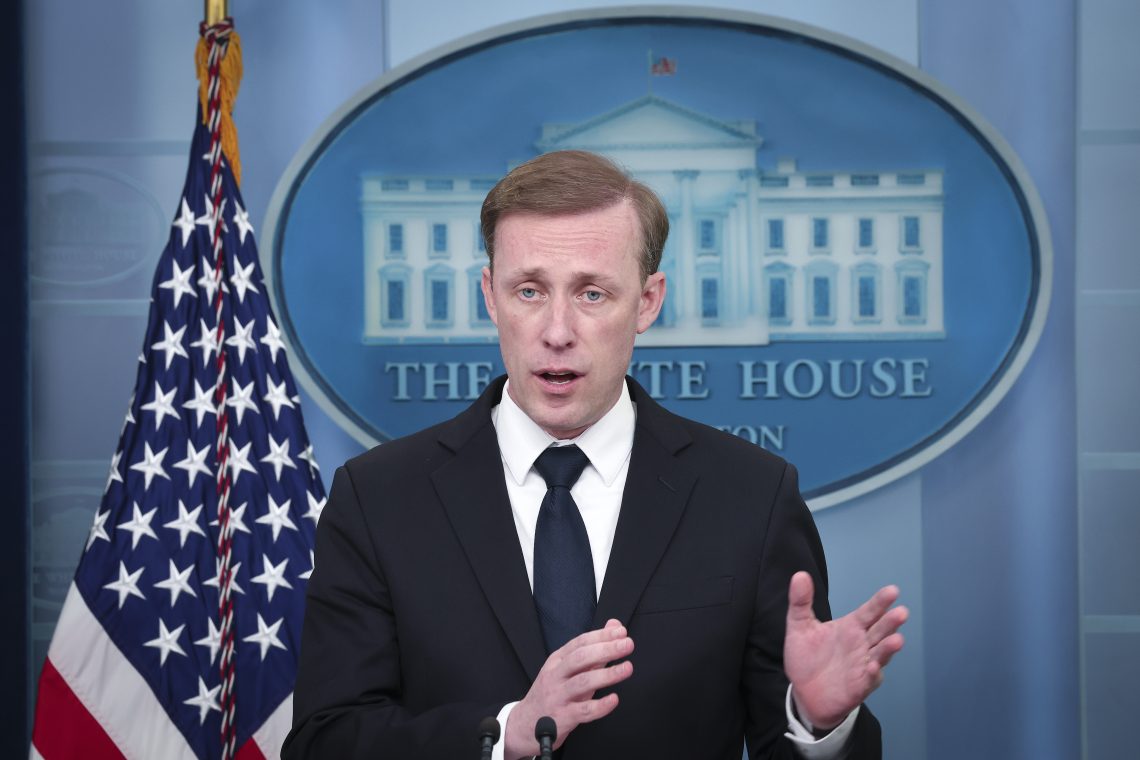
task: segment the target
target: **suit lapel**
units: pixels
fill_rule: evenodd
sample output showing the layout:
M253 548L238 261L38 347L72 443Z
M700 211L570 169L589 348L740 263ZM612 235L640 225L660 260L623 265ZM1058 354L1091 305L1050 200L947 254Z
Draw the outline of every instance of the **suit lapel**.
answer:
M502 383L493 384L478 402L443 429L439 441L456 455L432 474L433 484L486 598L529 677L533 682L546 658L545 648L512 515L495 431L490 419L490 409L501 395Z
M674 454L689 444L692 439L669 413L654 402L635 381L629 380L638 414L629 469L613 544L595 616L595 627L603 626L607 619L614 618L627 624L646 586L653 575L681 518L698 475Z

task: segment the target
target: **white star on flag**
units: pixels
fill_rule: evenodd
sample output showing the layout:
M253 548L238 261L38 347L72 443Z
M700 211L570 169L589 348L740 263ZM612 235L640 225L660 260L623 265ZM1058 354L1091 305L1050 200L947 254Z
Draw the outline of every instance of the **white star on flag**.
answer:
M89 549L95 541L100 539L110 542L110 538L106 531L105 525L110 514L110 510L97 513L90 529L88 540L85 547L85 551Z
M229 444L230 452L228 460L228 464L233 482L236 483L243 472L247 472L257 475L258 471L253 465L249 463L249 454L252 443L248 443L243 447L238 448L231 438Z
M238 229L240 244L244 245L246 236L253 232L253 227L249 220L248 212L241 206L240 202L235 201L236 210L233 215L232 219L235 225Z
M190 283L190 278L193 276L194 270L192 266L183 271L180 267L176 260L172 262L172 274L171 278L159 284L158 288L172 290L175 308L179 306L182 295L188 295L196 298L197 294L195 288Z
M244 523L244 513L249 503L244 503L236 508L231 508L229 522L234 533L241 532L249 534L252 533ZM216 519L209 522L210 526L218 527L220 521Z
M119 471L119 466L122 454L122 451L116 451L113 457L105 489L105 493L109 489L113 482L124 482Z
M239 594L245 594L244 589L237 583L237 576L242 564L243 563L237 562L231 568L230 576L231 574L230 586L233 592ZM216 575L213 577L203 582L203 586L209 586L220 589L221 571L220 561L216 563Z
M140 567L132 573L127 571L124 561L119 561L119 575L118 580L105 584L103 588L118 592L118 608L122 608L127 596L134 596L145 600L145 595L139 590L137 585L140 577L144 571L144 567Z
M213 240L214 208L211 198L206 194L204 197L205 206L205 210L203 214L195 220L197 224L206 227L211 235L211 240ZM228 227L225 223L224 214L224 209L228 198L223 198L218 214L221 223L223 234L228 231Z
M194 341L190 344L191 348L198 348L202 350L203 367L208 366L211 356L218 352L218 343L216 329L209 327L204 319L199 318L200 326L200 336L198 340Z
M159 428L165 416L170 416L177 420L181 418L173 405L172 400L178 389L176 385L168 391L163 391L158 381L154 381L155 395L153 400L140 406L141 410L154 412L155 418L155 430Z
M225 403L230 407L234 409L237 417L239 426L242 423L245 411L249 410L259 414L258 406L253 399L254 387L254 381L251 381L244 386L242 386L235 381L231 386L231 394Z
M168 655L173 652L182 656L186 656L186 654L178 643L178 639L186 625L182 624L172 631L168 630L163 620L159 618L159 632L157 638L144 642L144 646L153 647L159 649L160 653L160 666L165 665L166 660Z
M195 641L194 644L198 646L208 647L210 651L210 665L213 666L218 652L221 645L221 635L220 631L214 622L213 618L207 618L209 629L207 636Z
M286 528L296 531L298 527L293 523L288 514L291 500L287 499L279 506L275 501L272 495L268 495L268 513L256 519L257 524L271 525L273 542L277 541L282 528Z
M308 510L302 517L312 519L315 526L319 521L320 517L327 500L327 498L317 498L310 492L306 492L308 504Z
M298 456L298 458L308 463L311 471L319 471L319 466L314 457L312 445L310 443Z
M288 563L288 557L275 566L272 564L267 555L263 555L263 572L252 578L252 582L265 585L269 601L272 601L274 593L279 586L289 589L294 588L284 577L286 567Z
M131 545L132 549L137 548L138 543L144 535L157 540L157 536L150 524L157 511L157 507L152 509L144 515L141 511L137 502L133 503L133 514L132 519L117 526L117 529L127 531L131 533L132 537Z
M174 560L169 559L169 577L165 580L157 582L153 586L170 591L170 606L173 607L181 593L187 593L191 596L197 597L196 593L189 583L188 579L194 568L193 564L188 565L184 570L178 570Z
M194 381L194 398L183 403L183 407L195 412L196 416L196 426L201 426L204 418L207 414L216 415L216 407L213 398L214 392L214 388L203 388L196 378Z
M263 662L270 648L278 648L284 650L288 650L276 635L282 623L282 618L271 625L266 625L260 613L258 613L258 633L244 637L242 641L259 644L260 648L260 655Z
M199 472L210 478L213 474L211 468L204 463L211 451L211 447L208 443L200 450L196 450L192 442L187 441L187 456L182 460L174 464L174 467L186 470L189 485L192 489Z
M180 548L184 547L187 539L191 533L207 536L198 523L199 516L203 509L203 505L198 506L189 512L180 498L178 504L179 515L177 519L164 523L163 527L178 531L180 539Z
M165 448L156 453L152 452L149 443L145 443L144 460L134 464L130 465L130 469L139 471L145 474L145 484L144 488L149 488L152 481L153 477L157 476L169 480L169 477L162 466L162 462L169 448Z
M309 554L310 558L310 564L309 569L302 573L298 575L298 579L306 580L310 579L312 573L315 568L315 556L314 551L310 550Z
M256 265L252 262L244 267L237 267L231 276L230 280L238 296L239 302L244 302L247 291L251 291L255 293L259 292L256 286L252 283L251 279Z
M275 477L279 482L280 480L282 469L286 467L296 469L296 465L289 456L290 441L287 439L279 444L271 435L267 437L267 443L270 448L270 453L258 460L273 465Z
M221 686L216 686L211 689L207 688L203 679L199 675L198 680L198 692L197 696L184 700L183 704L195 707L199 709L200 725L204 724L206 717L211 710L221 711L217 696Z
M183 248L186 246L193 231L195 226L195 216L184 197L181 202L181 215L175 219L172 226L181 231L181 244Z
M217 283L214 263L203 256L201 269L203 273L196 283L206 292L206 302L212 305L217 289ZM223 280L222 286L224 292L229 292Z
M151 349L157 351L163 351L165 354L165 368L169 369L174 357L178 356L189 358L189 356L182 344L182 337L186 330L185 324L176 331L171 329L169 322L164 322L164 339L151 345Z
M234 334L225 340L226 345L233 346L237 349L239 358L239 364L245 362L246 350L256 350L256 346L252 338L252 331L255 325L253 319L243 325L240 319L235 318L234 323Z
M271 353L272 361L276 363L278 351L283 350L285 345L281 338L281 334L280 330L273 320L273 319L267 316L266 321L266 334L260 338L260 342L269 347Z
M294 408L294 402L287 396L286 384L284 380L279 383L274 383L272 379L268 379L268 383L269 390L263 397L263 401L272 407L275 420L279 419L279 412L282 407Z

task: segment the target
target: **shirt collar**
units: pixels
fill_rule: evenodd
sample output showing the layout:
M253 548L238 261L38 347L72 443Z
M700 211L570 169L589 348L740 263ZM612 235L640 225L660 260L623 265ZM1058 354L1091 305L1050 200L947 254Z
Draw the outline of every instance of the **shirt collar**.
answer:
M513 480L521 486L538 456L548 447L557 441L560 445L573 443L580 447L607 487L613 484L631 452L636 419L635 408L627 386L614 405L605 415L576 438L559 442L531 420L506 392L510 385L508 379L499 404L491 411L503 460Z

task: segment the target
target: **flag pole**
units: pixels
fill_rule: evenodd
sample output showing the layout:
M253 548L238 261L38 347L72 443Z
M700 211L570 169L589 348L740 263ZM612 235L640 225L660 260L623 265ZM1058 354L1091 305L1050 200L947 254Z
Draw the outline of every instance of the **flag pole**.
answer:
M228 15L228 0L204 0L204 19L207 26L215 25L225 19Z

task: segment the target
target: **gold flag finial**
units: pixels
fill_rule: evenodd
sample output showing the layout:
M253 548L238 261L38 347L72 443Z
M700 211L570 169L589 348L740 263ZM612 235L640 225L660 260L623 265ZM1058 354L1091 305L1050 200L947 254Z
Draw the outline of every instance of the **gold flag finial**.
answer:
M227 0L204 0L204 19L207 26L215 25L225 19L228 15L228 4Z

